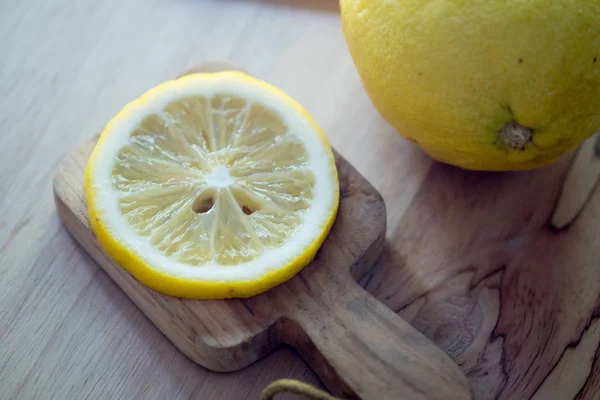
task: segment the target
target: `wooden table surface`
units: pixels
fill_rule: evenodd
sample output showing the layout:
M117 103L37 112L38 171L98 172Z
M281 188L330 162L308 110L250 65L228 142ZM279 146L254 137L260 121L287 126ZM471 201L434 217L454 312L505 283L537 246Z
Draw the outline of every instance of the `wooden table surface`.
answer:
M388 210L388 247L383 269L411 262L402 255L420 240L441 240L431 231L416 239L397 227L417 194L425 201L431 201L419 187L427 179L439 188L452 183L469 191L469 181L456 176L452 169L438 168L429 158L391 129L375 111L362 88L341 33L337 0L115 0L93 1L40 0L8 1L0 3L0 193L0 397L7 399L257 399L265 385L280 377L297 378L319 386L319 381L292 349L282 348L243 371L226 374L209 372L184 357L144 316L95 263L78 247L58 220L52 194L52 178L61 159L98 131L124 104L153 86L204 60L229 60L282 88L305 106L327 133L333 145L383 194ZM538 399L598 398L600 325L596 320L598 304L566 320L572 330L553 324L552 333L564 332L546 348L519 348L523 328L506 321L497 327L501 307L499 291L513 275L504 268L463 269L453 275L444 270L437 283L447 281L431 298L422 294L433 286L417 287L419 273L396 275L409 280L407 290L399 295L394 283L383 291L377 274L366 278L367 287L451 354L469 377L478 399L523 399L537 392ZM457 319L471 336L456 336L456 330L445 330L447 316ZM563 176L568 160L562 160L545 175ZM514 236L507 239L507 247L518 249L526 238ZM404 224L419 226L416 211ZM464 262L476 264L486 248ZM524 174L517 186L532 186ZM438 199L441 208L451 199ZM501 186L506 182L505 177L494 180ZM543 181L540 191L550 187ZM599 276L589 275L590 283ZM514 301L505 307L518 307ZM441 223L456 223L440 218Z

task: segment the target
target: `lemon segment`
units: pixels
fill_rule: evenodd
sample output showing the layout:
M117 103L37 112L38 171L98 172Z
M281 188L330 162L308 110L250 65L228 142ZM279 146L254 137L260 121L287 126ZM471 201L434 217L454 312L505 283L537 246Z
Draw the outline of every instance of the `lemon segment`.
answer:
M313 259L334 222L339 203L339 184L332 150L323 132L304 109L279 89L239 72L223 72L208 74L195 74L161 84L127 106L106 126L90 158L86 171L86 190L91 227L105 251L142 283L162 293L187 298L217 298L246 297L260 293L289 279Z

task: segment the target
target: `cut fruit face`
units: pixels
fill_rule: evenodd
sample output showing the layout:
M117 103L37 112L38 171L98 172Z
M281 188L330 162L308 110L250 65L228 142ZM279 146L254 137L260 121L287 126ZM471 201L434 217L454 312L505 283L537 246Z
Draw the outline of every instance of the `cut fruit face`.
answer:
M339 191L333 154L325 136L306 111L281 91L265 83L238 72L224 72L211 74L195 74L161 84L127 106L107 125L89 161L86 173L86 189L91 226L104 250L145 285L166 294L195 298L245 297L259 293L289 279L311 261L331 228L337 212Z

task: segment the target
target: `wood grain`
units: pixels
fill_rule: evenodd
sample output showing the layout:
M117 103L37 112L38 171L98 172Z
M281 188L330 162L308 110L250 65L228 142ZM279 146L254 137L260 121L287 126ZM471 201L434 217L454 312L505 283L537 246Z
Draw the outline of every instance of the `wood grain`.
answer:
M123 290L143 312L181 351L197 363L216 371L232 371L245 367L266 355L283 342L293 345L309 363L332 392L345 398L376 399L450 399L463 400L472 398L465 378L451 359L416 330L365 292L352 278L351 271L361 277L380 255L385 235L386 221L385 205L379 193L337 153L336 162L339 175L341 199L336 222L314 261L289 281L260 295L244 300L197 301L162 295L144 286L102 252L90 229L83 186L85 166L97 139L94 138L60 164L54 183L55 197L58 211L66 227L77 241Z
M589 199L600 179L600 133L596 133L595 135L580 146L562 186L559 198L551 220L552 226L556 229L562 229L567 226L575 220Z
M326 132L335 148L381 193L386 202L388 234L382 260L363 280L368 289L453 356L467 375L477 399L529 399L535 391L551 400L597 400L600 387L600 343L598 339L598 192L597 188L574 223L559 233L548 230L548 222L572 156L545 170L515 174L474 174L435 164L412 144L403 140L379 117L366 96L342 38L336 0L107 0L100 2L75 2L63 0L0 1L0 192L0 393L7 399L165 399L256 400L264 387L277 378L296 378L319 386L319 380L293 350L283 347L239 372L215 373L194 364L171 344L67 233L57 216L52 195L52 180L60 160L101 129L123 105L156 84L205 59L224 59L245 67L250 73L268 78L303 104ZM428 220L439 225L426 227Z
M453 356L467 375L477 399L512 399L548 395L550 399L597 398L599 389L591 371L599 345L595 323L600 307L600 273L599 196L596 192L572 227L559 233L550 228L549 222L569 161L567 157L549 168L523 173L469 173L438 164L432 169L393 236L394 246L364 279L368 289Z

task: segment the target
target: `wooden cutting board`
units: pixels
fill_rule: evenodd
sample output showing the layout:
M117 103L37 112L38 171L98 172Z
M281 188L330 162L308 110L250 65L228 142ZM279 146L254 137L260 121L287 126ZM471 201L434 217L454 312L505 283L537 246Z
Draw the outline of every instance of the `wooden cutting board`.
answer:
M380 195L348 162L336 154L341 196L339 213L331 232L314 261L290 281L258 296L243 300L200 301L180 299L160 294L142 285L104 254L90 230L83 184L85 164L98 138L94 138L63 161L58 170L54 184L56 202L59 214L70 233L161 331L188 357L207 368L217 371L230 371L242 368L262 357L282 343L295 347L333 393L345 398L384 399L460 400L472 398L464 376L449 357L420 333L362 289L351 276L363 276L381 253L385 237L386 219L385 205Z
M63 161L55 180L56 203L68 229L141 309L187 356L210 369L221 371L242 368L284 342L296 347L334 393L350 398L361 396L365 399L469 398L464 380L447 358L405 323L364 293L351 277L362 278L360 284L452 357L464 372L475 399L596 400L600 397L600 207L600 191L594 189L599 160L593 158L593 143L584 144L575 163L571 153L547 168L519 173L470 172L435 163L396 229L388 233L385 243L385 207L377 191L338 155L342 195L340 215L317 260L287 284L252 299L208 302L181 301L147 290L102 254L89 230L82 186L84 168L95 138ZM566 200L554 213L561 191ZM559 232L550 225L551 221L563 227Z
M453 358L467 377L476 400L599 400L600 393L600 189L592 190L590 196L578 194L594 187L588 183L590 175L595 175L600 161L589 149L594 143L586 142L580 150L577 162L573 162L574 152L566 155L551 166L531 171L496 173L466 171L443 164L434 164L396 228L388 234L382 257L361 281L367 290L433 341ZM577 193L564 204L575 204L575 212L558 212L576 218L558 231L551 223L563 188Z

